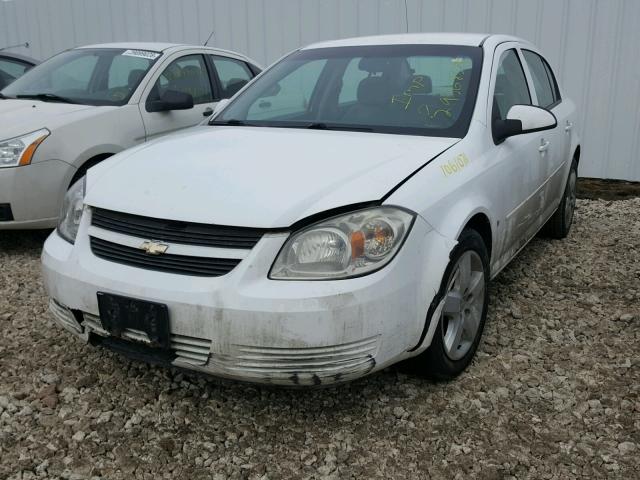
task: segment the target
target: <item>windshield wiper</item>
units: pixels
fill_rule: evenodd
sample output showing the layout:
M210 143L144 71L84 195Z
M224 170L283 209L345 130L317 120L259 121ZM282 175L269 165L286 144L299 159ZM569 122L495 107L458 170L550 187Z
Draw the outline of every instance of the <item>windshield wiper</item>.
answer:
M5 95L0 92L0 99L10 99L13 97L9 97Z
M237 126L259 126L257 125L251 124L241 120L234 119L230 119L230 120L221 121L211 120L208 125L216 125Z
M374 130L369 127L363 127L347 125L339 125L329 124L322 122L315 122L302 126L293 126L293 128L301 128L323 130L334 130L357 131L371 132Z
M51 101L64 103L75 104L79 103L74 100L51 93L39 93L37 94L24 94L16 95L15 99L16 98L21 99L35 99L43 101Z

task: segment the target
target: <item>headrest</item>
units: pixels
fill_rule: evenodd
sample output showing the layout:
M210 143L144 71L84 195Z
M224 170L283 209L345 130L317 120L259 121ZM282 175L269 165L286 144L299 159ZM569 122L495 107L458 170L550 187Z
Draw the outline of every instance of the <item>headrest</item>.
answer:
M432 93L432 80L430 76L426 75L413 75L410 79L409 83L408 88L411 88L412 93L417 94L428 94Z
M145 71L141 69L134 69L129 72L127 84L129 88L132 88L136 86L144 75Z
M389 102L390 98L389 84L386 78L382 77L368 77L359 82L357 93L357 99L359 103L374 105L382 105Z
M182 68L182 75L185 77L195 77L200 75L201 73L201 68L197 66L193 65L189 65Z
M364 57L359 61L358 66L359 70L365 71L369 73L375 73L386 72L390 70L391 66L391 61L389 58L369 57Z

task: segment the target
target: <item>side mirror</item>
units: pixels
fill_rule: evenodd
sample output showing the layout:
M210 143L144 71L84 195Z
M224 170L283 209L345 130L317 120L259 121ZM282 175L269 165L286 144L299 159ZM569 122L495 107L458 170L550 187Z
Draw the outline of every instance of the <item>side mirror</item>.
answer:
M505 120L498 120L494 122L493 129L493 135L495 143L499 143L512 136L546 130L555 128L557 125L557 120L554 114L548 110L540 107L529 105L514 105L509 110Z
M214 117L218 114L227 106L230 101L229 99L222 99L218 101L219 102L215 105L212 116Z
M163 94L159 100L148 101L145 109L149 112L159 112L177 110L187 110L193 108L194 105L193 98L190 94L172 90L168 90Z

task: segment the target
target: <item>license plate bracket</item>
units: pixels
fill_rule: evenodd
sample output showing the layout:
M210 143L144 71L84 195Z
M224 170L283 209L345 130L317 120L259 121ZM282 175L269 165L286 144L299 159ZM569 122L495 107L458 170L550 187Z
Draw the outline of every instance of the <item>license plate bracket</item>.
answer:
M129 340L136 340L130 335L124 335L127 329L145 332L150 341L144 343L157 348L169 349L169 318L167 305L159 303L146 301L102 292L98 292L97 295L100 318L103 328L109 332L112 336Z

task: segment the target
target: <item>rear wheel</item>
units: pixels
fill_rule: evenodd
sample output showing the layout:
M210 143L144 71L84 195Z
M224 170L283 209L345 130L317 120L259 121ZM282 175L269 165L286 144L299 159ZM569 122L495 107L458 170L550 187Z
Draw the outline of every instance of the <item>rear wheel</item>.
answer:
M557 210L548 221L543 228L543 234L556 239L563 239L568 235L573 221L576 203L577 177L577 164L575 159L572 164L561 202Z
M452 252L450 262L445 272L439 294L436 299L438 306L431 321L438 322L431 345L426 351L411 361L413 370L430 378L438 380L446 380L454 378L462 372L472 360L480 340L486 319L488 302L489 260L486 247L480 234L474 230L469 229L462 232L458 244Z

